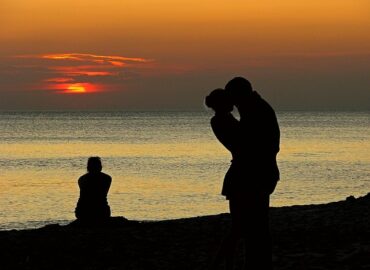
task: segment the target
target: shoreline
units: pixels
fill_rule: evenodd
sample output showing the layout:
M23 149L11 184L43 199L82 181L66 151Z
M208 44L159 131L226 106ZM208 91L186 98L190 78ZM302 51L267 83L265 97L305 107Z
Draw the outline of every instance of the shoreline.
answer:
M59 226L64 227L76 220L74 219L72 220L61 220L39 221L27 221L19 224L24 224L29 223L40 224L40 226L19 228L10 228L0 229L0 232L21 231L37 230L42 229L49 226ZM334 204L339 203L350 200L355 200L360 199L364 197L370 196L370 192L361 196L355 197L352 195L348 196L346 199L342 200L323 203L301 204L290 205L278 206L270 206L270 211L277 211L275 209L290 209L311 207L313 208L318 207L322 207L326 205ZM174 221L190 220L199 218L203 218L214 217L224 215L228 215L228 213L217 213L219 214L214 214L198 216L185 217L164 219L142 220L132 219L130 220L142 223L171 222ZM121 217L119 216L111 216L114 217ZM18 224L14 222L13 222L11 223Z
M134 269L207 269L230 225L229 214L216 215L170 220L138 222L117 222L114 226L107 228L82 228L69 225L64 226L53 224L37 229L0 231L0 269L16 269ZM273 239L274 261L275 269L282 270L316 269L356 270L370 269L370 194L355 199L352 195L345 200L326 204L280 207L271 209L271 230ZM242 256L237 256L237 266L242 264Z

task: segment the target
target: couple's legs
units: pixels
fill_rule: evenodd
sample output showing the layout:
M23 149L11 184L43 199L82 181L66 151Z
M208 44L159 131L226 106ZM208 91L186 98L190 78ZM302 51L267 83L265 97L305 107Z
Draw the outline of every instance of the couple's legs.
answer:
M242 237L241 232L240 212L238 208L238 204L234 200L230 199L229 202L229 206L231 218L232 225L230 230L225 237L222 242L220 248L217 253L214 264L213 269L220 269L216 267L224 263L225 267L224 269L228 270L232 270L234 266L234 255L236 251L236 248L239 242Z
M231 230L224 240L218 253L217 260L224 260L227 270L233 269L234 253L239 242L243 237L245 244L245 269L252 270L272 270L272 250L270 233L269 228L269 195L260 193L251 193L235 196L230 199L229 203L232 222Z
M243 222L243 228L245 228L244 236L245 244L245 269L252 270L257 270L261 269L272 270L272 246L269 225L269 194L255 193L246 197L245 206L246 205Z
M234 265L234 256L236 248L237 245L240 239L238 235L234 235L232 231L230 231L223 240L223 241L217 254L216 259L215 257L214 269L218 269L220 268L216 268L223 263L225 264L225 268L224 269L228 270L232 270Z

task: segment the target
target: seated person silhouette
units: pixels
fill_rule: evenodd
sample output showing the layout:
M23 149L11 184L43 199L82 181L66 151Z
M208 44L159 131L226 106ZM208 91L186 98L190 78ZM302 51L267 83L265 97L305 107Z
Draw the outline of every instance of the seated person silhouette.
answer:
M78 221L82 223L87 225L92 224L99 224L104 223L109 220L111 213L109 205L108 206L107 195L112 181L112 177L102 172L102 165L100 157L89 157L87 165L87 173L83 175L79 178L78 183L80 190L80 196L75 210L75 214Z

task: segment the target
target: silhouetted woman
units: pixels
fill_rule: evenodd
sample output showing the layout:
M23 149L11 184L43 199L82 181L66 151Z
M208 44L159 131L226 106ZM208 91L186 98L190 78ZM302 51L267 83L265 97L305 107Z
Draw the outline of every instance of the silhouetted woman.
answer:
M111 213L110 208L108 204L107 197L108 192L111 184L112 178L108 175L102 172L102 166L101 161L99 157L89 157L87 165L87 170L88 172L79 178L78 183L80 190L80 196L75 210L75 214L78 220L85 224L92 224L101 223L109 219Z
M226 264L226 269L233 269L233 258L238 240L241 238L241 229L242 223L240 219L240 214L238 202L235 191L238 185L241 169L239 160L241 159L240 146L240 125L238 120L232 115L233 105L227 92L222 89L213 90L206 98L205 101L206 106L213 109L215 113L211 120L211 126L214 133L218 140L224 145L226 149L230 151L232 156L232 163L228 171L225 176L222 189L222 193L229 201L230 211L232 222L232 228L230 233L225 238L217 255L214 263L214 267L222 261L220 260L225 260Z

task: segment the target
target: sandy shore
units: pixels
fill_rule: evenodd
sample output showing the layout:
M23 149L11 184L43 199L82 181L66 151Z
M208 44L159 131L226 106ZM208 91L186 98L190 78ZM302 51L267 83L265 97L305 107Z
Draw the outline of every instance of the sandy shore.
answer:
M207 269L209 264L229 226L229 217L226 213L221 215L166 221L139 223L128 223L116 218L116 225L109 228L78 228L71 226L50 225L36 230L0 231L0 269L51 269L126 269L170 269ZM297 206L276 208L271 208L271 220L274 245L274 263L277 270L317 270L321 269L340 270L359 270L370 269L370 194L357 199L350 197L343 201L320 205ZM239 267L242 262L240 258L236 260Z

